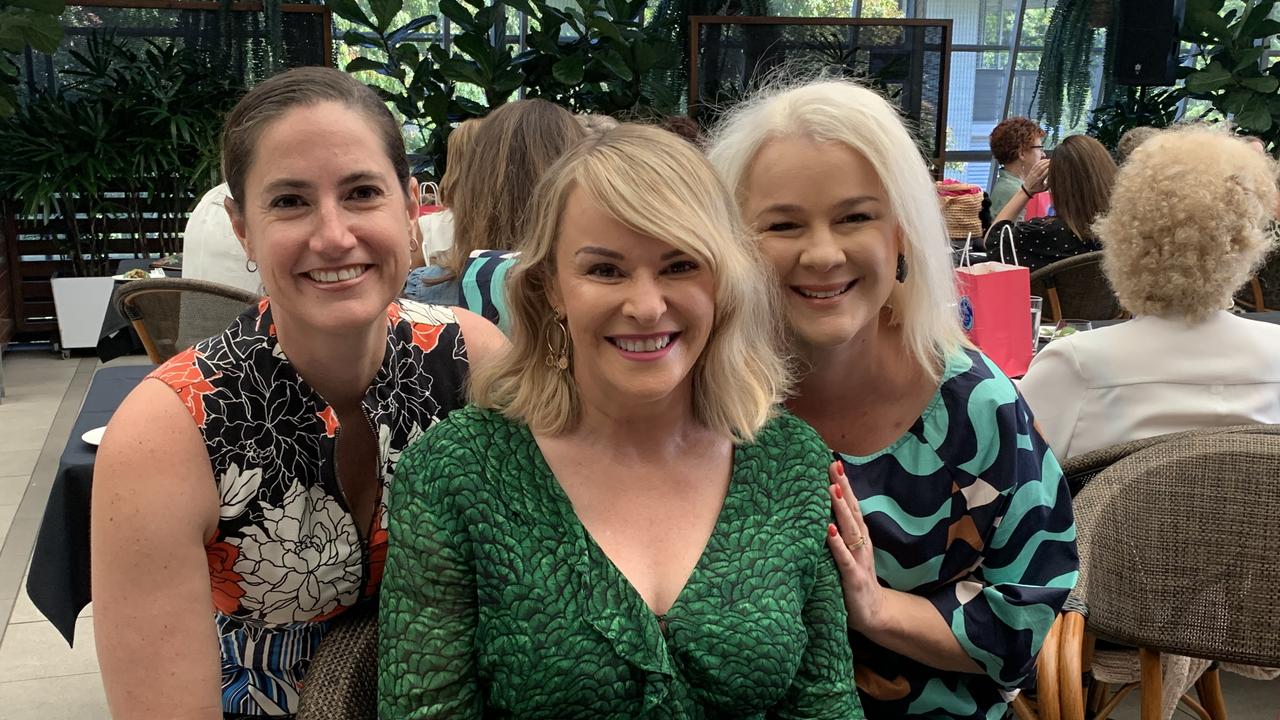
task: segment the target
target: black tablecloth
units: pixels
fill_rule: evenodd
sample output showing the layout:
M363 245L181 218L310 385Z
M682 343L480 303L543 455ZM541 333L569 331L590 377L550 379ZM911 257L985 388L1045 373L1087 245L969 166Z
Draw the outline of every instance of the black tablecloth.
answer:
M105 425L126 396L154 367L148 366L103 367L94 376L60 462L50 493L34 550L26 591L33 603L69 643L73 643L77 615L90 601L89 523L92 475L96 449L82 440L81 435L87 431Z

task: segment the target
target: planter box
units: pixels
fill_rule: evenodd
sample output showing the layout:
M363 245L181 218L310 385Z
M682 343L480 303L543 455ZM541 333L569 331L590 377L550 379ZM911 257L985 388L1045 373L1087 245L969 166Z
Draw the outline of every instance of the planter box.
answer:
M78 348L96 348L107 307L111 298L115 282L111 277L69 277L50 279L61 340L61 346L64 350Z

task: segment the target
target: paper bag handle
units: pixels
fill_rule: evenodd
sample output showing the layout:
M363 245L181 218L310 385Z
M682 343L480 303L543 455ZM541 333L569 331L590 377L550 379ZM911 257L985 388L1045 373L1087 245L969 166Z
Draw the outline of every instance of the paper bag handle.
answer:
M971 267L970 252L972 237L972 232L967 233L966 241L963 248L959 264L959 267Z
M1007 232L1009 244L1014 265L1019 265L1016 253L1016 244L1014 241L1014 235L1011 223L1007 223L1001 227L998 239L998 246L1000 254L1000 262L1005 265L1004 241Z

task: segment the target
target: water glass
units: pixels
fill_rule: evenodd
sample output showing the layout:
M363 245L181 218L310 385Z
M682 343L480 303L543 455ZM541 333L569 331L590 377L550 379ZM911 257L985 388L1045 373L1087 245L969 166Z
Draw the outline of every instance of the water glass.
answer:
M1064 336L1080 332L1088 331L1093 329L1091 321L1086 320L1064 319L1057 324L1055 331L1055 338ZM1074 332L1063 333L1067 328Z
M1037 350L1039 337L1039 328L1042 316L1042 309L1043 301L1041 297L1037 296L1030 296L1030 308L1032 327L1031 340L1033 353Z

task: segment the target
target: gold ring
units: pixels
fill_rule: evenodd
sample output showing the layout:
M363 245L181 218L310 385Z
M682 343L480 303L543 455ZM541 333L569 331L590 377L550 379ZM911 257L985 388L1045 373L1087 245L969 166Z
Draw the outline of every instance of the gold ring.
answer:
M852 552L860 548L866 544L867 540L865 536L859 538L856 542L852 543L853 544L846 543L847 548Z

